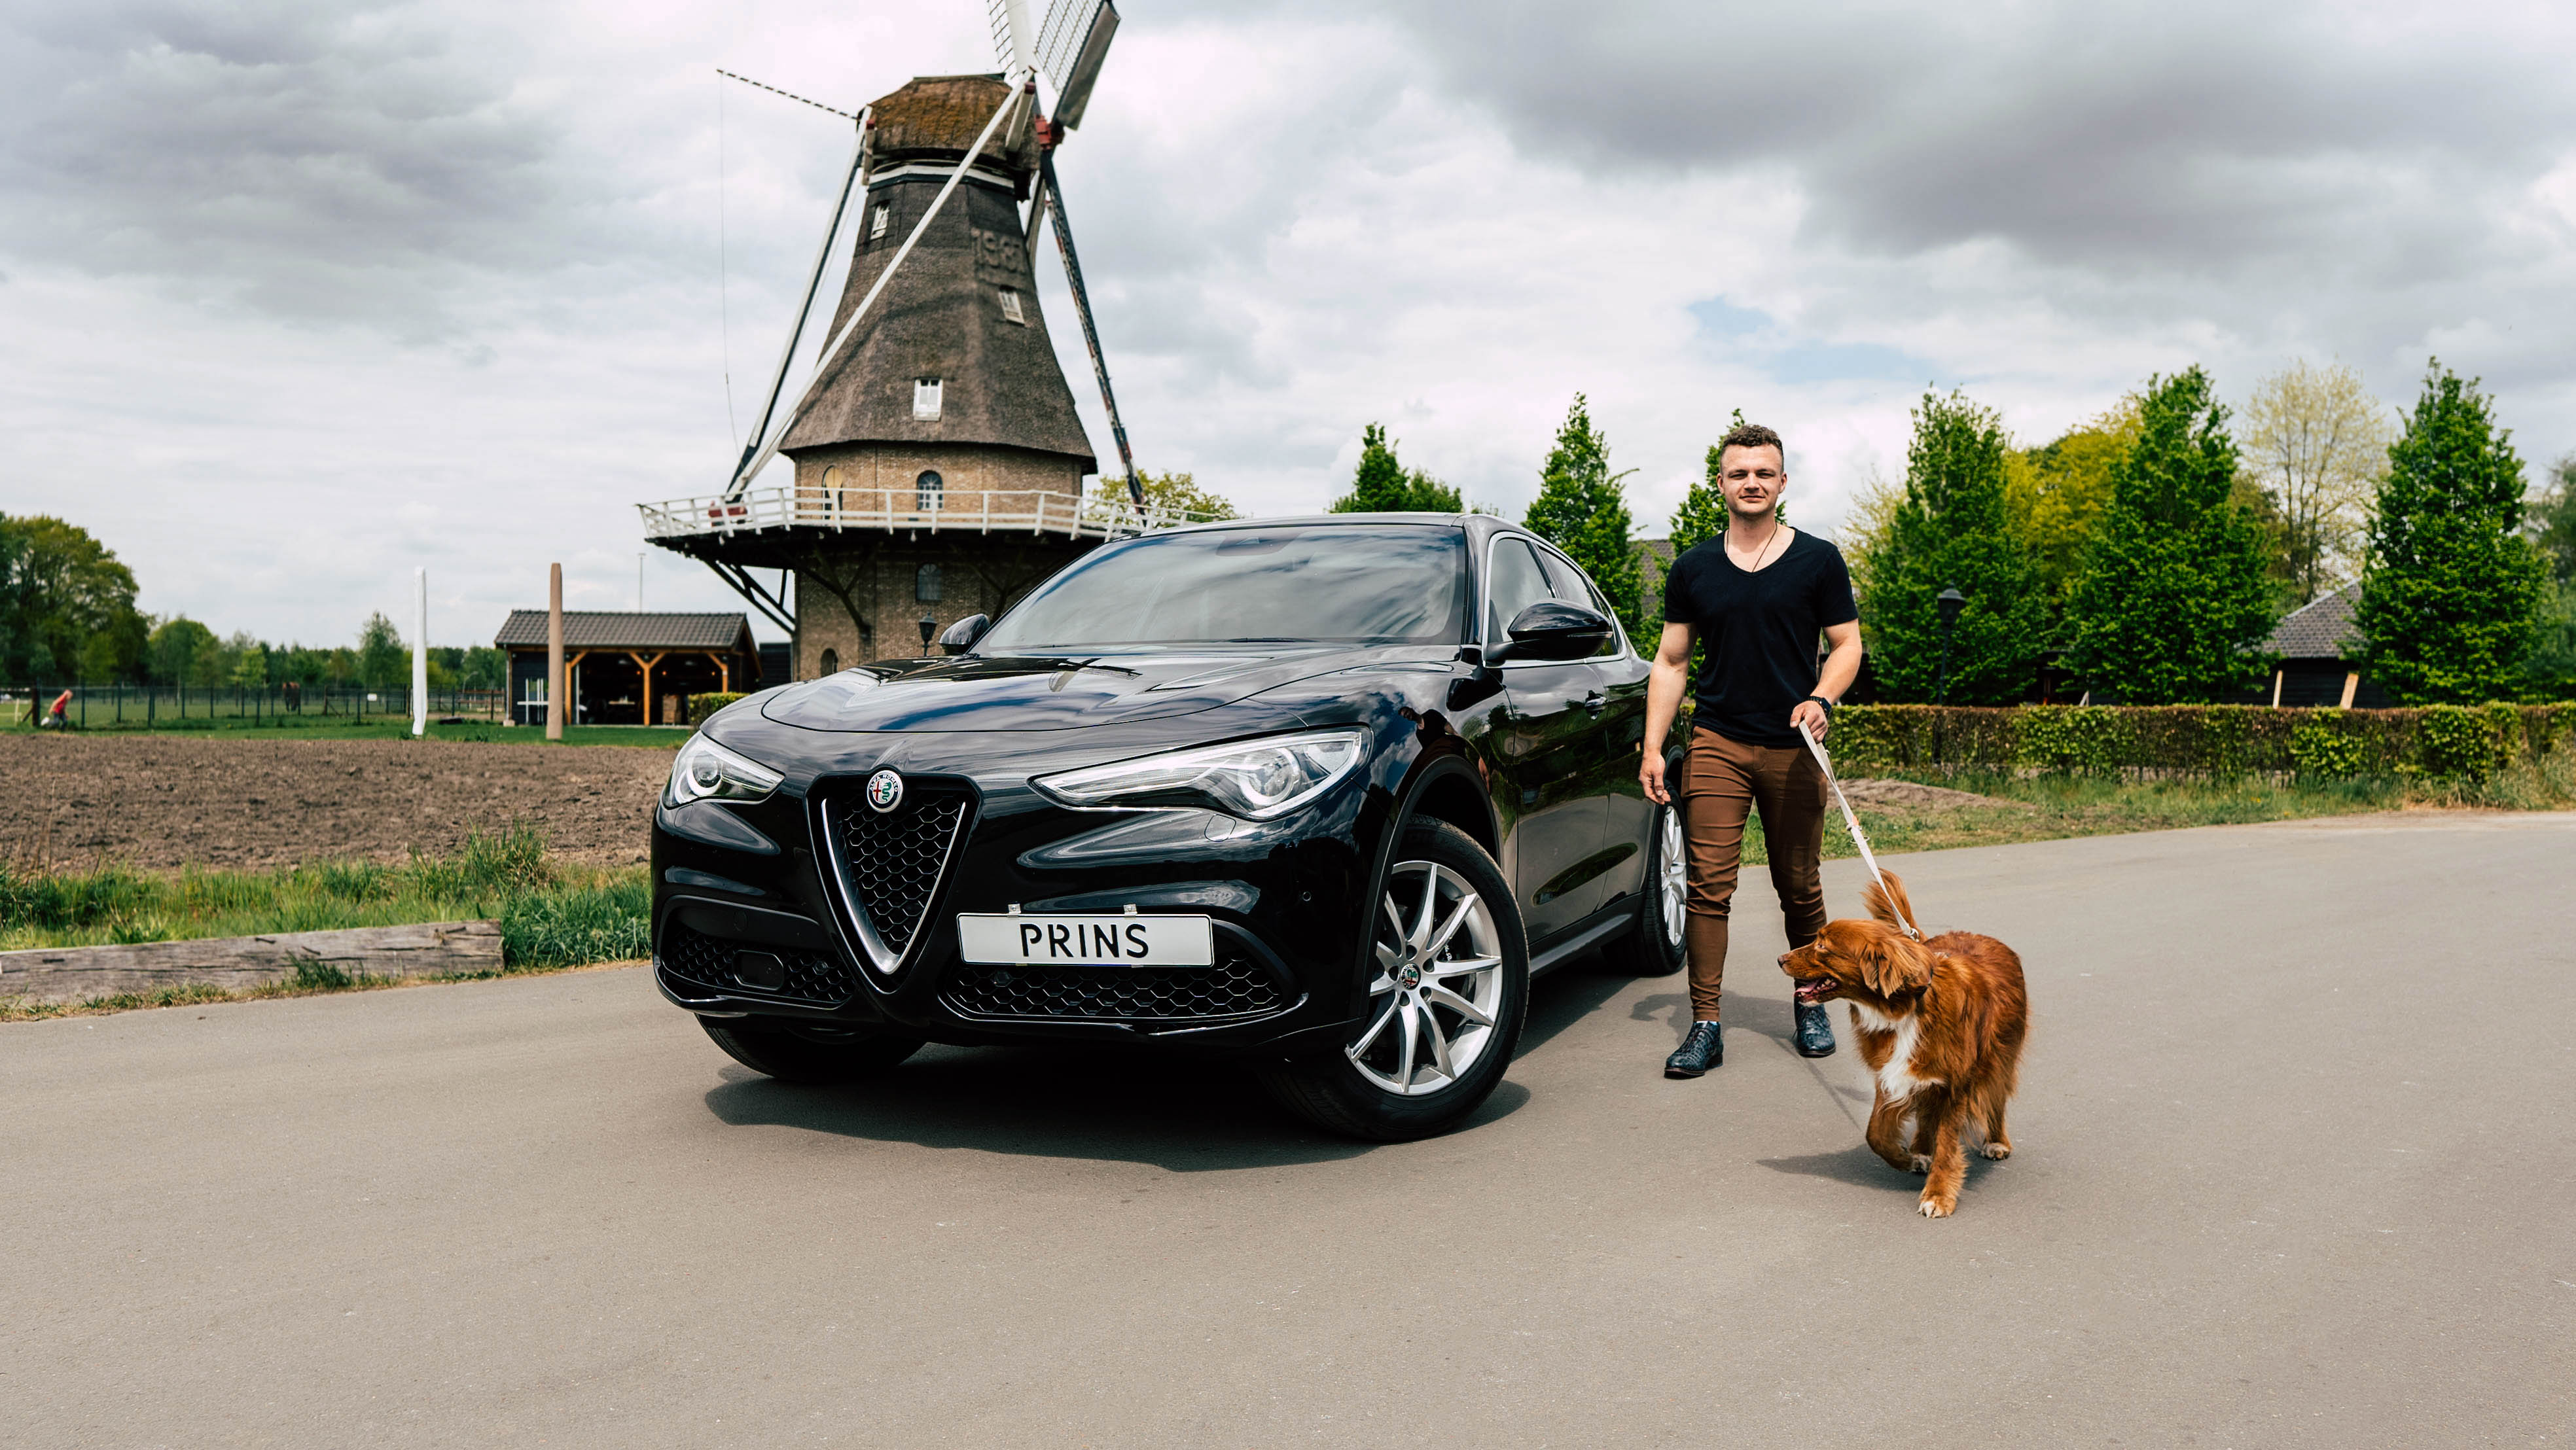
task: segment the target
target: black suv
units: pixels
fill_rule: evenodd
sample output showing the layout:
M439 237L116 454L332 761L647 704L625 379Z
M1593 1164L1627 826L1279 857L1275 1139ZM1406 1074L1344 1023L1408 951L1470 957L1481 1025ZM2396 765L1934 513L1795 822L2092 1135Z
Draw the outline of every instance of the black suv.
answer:
M1681 966L1682 865L1676 816L1645 801L1637 780L1648 674L1584 573L1541 539L1488 516L1347 515L1209 525L1111 542L1051 578L995 623L974 616L943 636L944 658L881 662L736 702L681 750L654 819L655 963L659 988L741 1063L782 1079L829 1082L891 1067L925 1043L1098 1042L1242 1059L1294 1110L1333 1130L1381 1140L1419 1137L1455 1126L1497 1085L1517 1045L1531 976L1597 948L1624 970L1661 975Z

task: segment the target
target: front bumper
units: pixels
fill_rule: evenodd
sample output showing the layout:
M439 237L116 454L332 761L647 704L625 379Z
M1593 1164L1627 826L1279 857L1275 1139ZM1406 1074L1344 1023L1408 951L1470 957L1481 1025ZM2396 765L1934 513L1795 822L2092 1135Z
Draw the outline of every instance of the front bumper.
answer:
M846 833L870 763L860 761L754 805L657 806L653 835L655 978L672 1003L705 1016L760 1016L969 1044L1041 1041L1146 1044L1227 1055L1284 1053L1347 1034L1367 1003L1358 947L1368 927L1358 910L1389 813L1390 794L1362 771L1295 819L1258 827L1209 811L1067 811L1026 788L1025 763L1009 774L906 772L913 796L929 802L949 793L966 798L965 818L911 931L886 932L868 911ZM1006 912L1015 907L1034 914L1204 914L1214 923L1215 964L1208 967L993 967L960 960L954 919L960 912ZM878 900L893 888L868 882Z

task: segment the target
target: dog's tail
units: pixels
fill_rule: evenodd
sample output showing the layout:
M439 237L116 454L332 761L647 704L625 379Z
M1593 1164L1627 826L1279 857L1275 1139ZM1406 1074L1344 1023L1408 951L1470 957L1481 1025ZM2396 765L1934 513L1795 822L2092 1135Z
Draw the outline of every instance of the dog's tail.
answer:
M1864 904L1873 918L1889 926L1902 926L1920 937L1921 929L1915 920L1902 879L1893 872L1882 872L1883 883L1874 879L1864 890Z

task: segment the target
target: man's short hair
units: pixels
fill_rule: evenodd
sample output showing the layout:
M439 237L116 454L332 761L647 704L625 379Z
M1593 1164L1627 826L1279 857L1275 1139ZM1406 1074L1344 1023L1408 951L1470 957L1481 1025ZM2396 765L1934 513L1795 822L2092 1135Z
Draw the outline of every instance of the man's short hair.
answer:
M1781 462L1781 472L1786 475L1785 446L1779 434L1767 426L1749 423L1739 423L1730 429L1720 441L1719 450L1721 458L1726 449L1737 447L1770 447L1776 450Z

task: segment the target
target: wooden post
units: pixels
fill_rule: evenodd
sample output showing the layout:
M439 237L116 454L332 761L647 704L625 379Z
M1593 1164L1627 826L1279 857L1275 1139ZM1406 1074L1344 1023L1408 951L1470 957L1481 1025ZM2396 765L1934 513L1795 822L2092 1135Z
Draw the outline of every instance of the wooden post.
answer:
M2361 676L2359 670L2348 671L2344 684L2340 701L2340 708L2351 709Z
M656 723L653 717L653 690L650 671L668 652L657 652L649 660L634 651L627 651L629 657L637 662L642 674L642 723L649 726Z
M562 599L562 573L560 563L550 564L546 739L559 742L563 737L565 710L563 698L567 676L566 672Z
M2285 668L2276 668L2275 676L2270 705L2274 709L2280 708L2286 672Z

